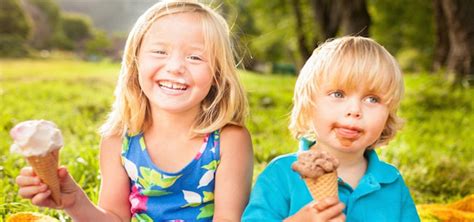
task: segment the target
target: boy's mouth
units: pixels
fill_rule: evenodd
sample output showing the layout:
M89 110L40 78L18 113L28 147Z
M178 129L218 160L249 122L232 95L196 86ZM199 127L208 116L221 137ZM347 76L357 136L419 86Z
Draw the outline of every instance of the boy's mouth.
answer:
M343 126L336 126L335 130L338 136L351 140L355 140L359 138L361 135L363 130L362 129L357 127Z

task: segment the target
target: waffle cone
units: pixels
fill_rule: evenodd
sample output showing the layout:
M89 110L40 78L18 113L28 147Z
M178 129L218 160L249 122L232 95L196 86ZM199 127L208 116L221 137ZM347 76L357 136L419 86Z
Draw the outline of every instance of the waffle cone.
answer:
M315 179L311 178L306 178L305 181L306 185L312 196L314 200L320 200L327 197L332 196L338 197L338 180L337 173L335 170L334 172L325 174Z
M49 189L51 190L51 194L52 198L56 204L61 205L60 192L60 185L58 176L57 172L58 166L58 156L53 154L53 152L50 152L44 156L34 156L26 157L27 161L32 167L35 172L44 183L48 185Z

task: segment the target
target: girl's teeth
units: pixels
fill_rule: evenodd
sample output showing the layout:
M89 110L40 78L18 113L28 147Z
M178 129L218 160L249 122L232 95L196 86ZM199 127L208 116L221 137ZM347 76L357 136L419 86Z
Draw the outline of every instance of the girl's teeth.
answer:
M161 81L159 85L170 89L181 90L185 90L186 88L186 86L182 84L181 84L167 81L163 81L162 83Z

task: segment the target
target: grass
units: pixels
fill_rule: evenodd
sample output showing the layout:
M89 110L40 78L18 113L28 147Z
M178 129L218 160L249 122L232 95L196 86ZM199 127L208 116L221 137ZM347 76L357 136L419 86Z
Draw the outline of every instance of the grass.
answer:
M97 155L99 139L97 129L104 119L110 107L113 97L113 91L120 65L106 62L100 63L88 63L70 59L36 60L21 59L23 60L0 60L0 137L5 139L0 141L0 222L7 215L21 211L37 211L61 218L68 219L61 211L40 209L33 206L27 201L18 197L14 179L25 162L22 157L8 152L11 142L8 132L18 122L29 119L47 119L56 122L63 131L66 146L61 150L61 163L67 166L74 177L93 201L97 201L99 180ZM472 142L474 138L474 89L452 88L436 76L424 74L406 75L406 95L402 105L400 115L407 120L405 127L389 145L378 150L382 158L398 167L410 188L417 204L425 203L444 203L459 199L473 193L474 176L473 147ZM287 128L295 77L278 75L259 75L241 70L241 77L248 95L251 110L247 125L252 135L255 153L255 178L271 159L281 154L297 151L297 142L290 136Z

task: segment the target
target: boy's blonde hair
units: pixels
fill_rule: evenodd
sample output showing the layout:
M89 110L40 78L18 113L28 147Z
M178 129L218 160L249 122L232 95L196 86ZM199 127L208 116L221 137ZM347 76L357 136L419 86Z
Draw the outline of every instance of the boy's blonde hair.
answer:
M213 76L213 83L208 94L201 103L201 108L191 130L192 135L202 135L221 128L228 124L243 125L247 110L247 103L245 95L237 74L234 53L230 38L229 28L224 18L209 7L194 1L160 1L147 10L136 22L129 35L125 46L120 73L115 91L115 100L112 111L100 131L103 136L130 134L141 132L150 127L152 120L151 110L149 101L143 92L138 82L137 56L144 36L155 21L165 16L180 13L198 13L202 25L206 50L210 59L209 63Z
M324 43L314 50L312 55L305 64L302 69L297 80L293 99L294 105L292 110L289 128L292 134L298 139L302 137L313 139L316 134L312 126L311 115L314 110L315 102L313 101L314 95L320 88L321 84L329 84L337 88L350 89L355 89L361 86L365 89L382 96L382 100L388 105L389 111L389 115L383 131L377 141L367 148L373 148L379 145L384 145L395 136L397 130L401 127L402 121L397 115L397 111L404 92L404 86L402 73L396 61L386 49L370 38L360 37L341 37Z

